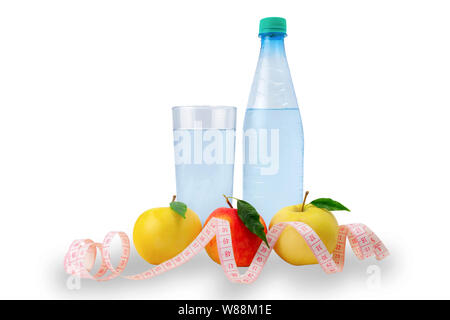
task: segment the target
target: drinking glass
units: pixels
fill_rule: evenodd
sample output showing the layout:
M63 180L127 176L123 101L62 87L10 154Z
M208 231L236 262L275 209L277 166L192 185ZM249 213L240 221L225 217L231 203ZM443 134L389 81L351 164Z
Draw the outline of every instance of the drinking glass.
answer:
M235 142L236 108L227 106L178 106L172 108L173 118L173 128L176 174L176 180L177 200L186 203L189 208L197 213L203 223L215 208L223 207L225 202L223 195L231 196L233 189Z

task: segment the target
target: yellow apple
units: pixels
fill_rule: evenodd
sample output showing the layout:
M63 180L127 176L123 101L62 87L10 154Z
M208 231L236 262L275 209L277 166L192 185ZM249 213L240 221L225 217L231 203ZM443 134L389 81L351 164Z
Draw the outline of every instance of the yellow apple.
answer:
M308 224L318 235L324 243L330 253L334 251L337 242L338 230L338 224L336 219L332 213L325 209L319 208L312 204L303 205L299 204L285 207L278 211L272 219L269 228L278 223L292 221L299 221ZM289 263L295 265L300 265L317 264L318 262L302 236L291 226L287 226L283 231L274 247L275 252L284 260Z
M174 197L169 207L163 207L150 209L140 215L135 224L133 232L133 241L137 251L141 257L151 264L157 265L172 258L181 252L195 239L202 229L202 225L200 220L196 213L188 208L184 203L176 202Z

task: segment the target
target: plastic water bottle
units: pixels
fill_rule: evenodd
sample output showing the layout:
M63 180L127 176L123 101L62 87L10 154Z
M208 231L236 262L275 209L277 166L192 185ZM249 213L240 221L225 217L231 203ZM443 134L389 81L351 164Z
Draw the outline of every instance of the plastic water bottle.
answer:
M301 203L303 190L303 131L300 113L285 53L284 40L286 36L286 22L285 18L271 17L260 20L259 35L261 42L261 46L259 58L250 94L244 122L244 143L243 198L254 206L267 224L276 213L283 207Z

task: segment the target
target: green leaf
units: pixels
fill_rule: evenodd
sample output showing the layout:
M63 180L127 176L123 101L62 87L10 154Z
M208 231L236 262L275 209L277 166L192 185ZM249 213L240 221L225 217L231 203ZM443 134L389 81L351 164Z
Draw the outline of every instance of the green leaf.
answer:
M263 240L268 247L269 247L263 225L260 220L260 216L256 210L252 205L245 201L233 198L237 200L237 209L238 215L241 220L248 229L250 231L256 235Z
M310 203L319 208L325 209L329 211L350 211L349 209L340 203L336 201L329 198L318 198Z
M174 201L170 203L170 208L181 216L185 219L186 218L185 214L187 210L187 206L185 203L177 201Z

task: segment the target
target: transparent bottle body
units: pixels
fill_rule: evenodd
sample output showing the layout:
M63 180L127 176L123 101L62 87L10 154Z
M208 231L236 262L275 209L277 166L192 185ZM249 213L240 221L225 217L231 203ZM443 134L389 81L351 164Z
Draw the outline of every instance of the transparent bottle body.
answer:
M303 190L303 131L301 118L284 48L284 34L261 35L261 50L250 94L244 121L244 152L243 185L243 198L254 206L266 222L270 223L271 218L283 207L300 203L302 198Z

